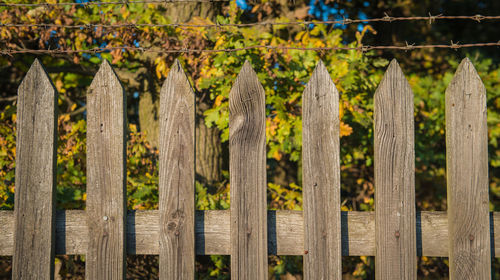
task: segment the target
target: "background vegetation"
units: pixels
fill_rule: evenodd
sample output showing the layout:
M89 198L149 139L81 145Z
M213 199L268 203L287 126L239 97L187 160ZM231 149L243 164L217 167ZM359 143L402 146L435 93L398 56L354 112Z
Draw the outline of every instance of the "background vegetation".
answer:
M251 61L266 92L266 125L269 209L302 209L301 170L301 98L303 89L319 59L323 60L340 93L342 193L342 210L373 211L373 95L389 60L396 56L415 94L416 198L418 210L446 210L444 93L460 60L467 55L473 61L487 89L490 183L490 210L500 212L500 152L497 139L500 135L500 77L498 48L479 48L459 51L430 49L407 52L312 51L255 49L230 53L157 54L117 50L101 54L60 54L40 57L59 93L59 135L57 169L57 209L85 209L86 181L86 91L103 58L111 61L128 95L127 195L129 209L156 209L158 205L158 139L158 96L160 87L176 57L180 59L195 89L197 101L196 209L228 209L229 203L228 148L228 93L244 61ZM353 25L261 26L238 28L121 28L117 29L91 28L74 29L60 28L0 27L0 48L29 49L82 49L119 46L156 47L160 49L185 48L225 49L256 45L322 47L374 45L445 43L451 41L465 43L498 41L496 22L440 21L432 23L421 21ZM199 24L355 18L438 14L455 15L500 15L500 4L496 1L423 1L401 0L373 1L297 1L271 0L251 3L239 0L226 3L137 4L92 6L69 6L26 8L0 7L1 23L58 23L67 24L160 23L187 22ZM13 209L15 185L16 90L35 57L34 55L0 56L0 209ZM197 260L198 279L229 279L229 258L225 256L200 256ZM301 257L270 256L270 276L277 279L301 279L302 265ZM344 257L343 264L346 279L370 279L374 277L374 261L372 257ZM157 257L129 256L128 277L132 279L156 279L158 266ZM85 256L57 256L57 266L63 279L83 279ZM419 261L419 276L432 279L447 278L447 259L421 257ZM10 258L0 258L0 277L10 278ZM26 1L11 0L7 3L20 3ZM493 265L500 271L497 258Z

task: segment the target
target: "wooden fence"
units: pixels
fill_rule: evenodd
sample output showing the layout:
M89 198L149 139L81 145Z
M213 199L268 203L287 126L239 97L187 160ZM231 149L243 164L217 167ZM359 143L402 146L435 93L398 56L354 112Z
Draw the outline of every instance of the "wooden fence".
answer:
M54 191L56 183L57 92L39 61L35 61L19 88L18 106L15 211L0 211L0 255L13 256L13 279L52 279L54 254L86 254L86 279L124 279L126 254L159 254L160 279L194 279L196 255L231 255L231 278L236 279L267 279L268 255L302 255L304 259L304 275L306 279L341 279L341 256L375 256L376 279L417 279L417 256L434 256L449 257L451 279L491 279L491 258L500 253L500 213L489 213L486 105L485 89L471 62L464 58L446 92L446 137L448 200L448 212L417 212L415 208L413 93L396 61L392 61L375 95L374 119L375 151L375 212L340 212L339 101L338 93L323 63L319 62L303 94L303 211L267 211L266 194L265 93L249 63L245 63L229 95L230 125L230 211L195 211L195 100L193 91L178 61L174 63L160 93L159 210L126 211L126 95L110 64L105 61L92 82L87 98L87 210L54 211Z

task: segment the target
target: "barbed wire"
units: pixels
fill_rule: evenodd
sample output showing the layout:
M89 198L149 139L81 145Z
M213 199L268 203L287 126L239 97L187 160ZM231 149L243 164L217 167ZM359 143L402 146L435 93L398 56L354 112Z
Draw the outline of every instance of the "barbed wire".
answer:
M62 6L81 6L85 7L90 6L113 5L143 4L165 4L174 3L193 2L197 2L201 3L206 2L228 2L231 0L137 0L133 1L125 0L120 1L116 1L104 2L100 1L94 2L85 2L81 3L71 2L46 3L10 3L0 2L0 7L39 7L43 6L47 7Z
M339 24L344 25L360 23L385 22L406 21L429 21L430 24L437 20L453 20L458 19L475 21L479 23L485 20L500 20L500 16L485 16L481 15L467 16L453 16L435 15L412 17L390 17L386 15L386 16L380 18L364 19L349 19L322 21L301 21L281 22L269 21L250 23L226 23L204 24L179 23L159 24L153 24L145 23L141 24L131 23L109 24L75 24L71 25L67 24L43 23L32 24L26 23L0 23L0 27L29 27L52 28L88 29L101 28L132 28L155 27L170 27L201 28L243 27L260 26L298 25L321 24Z
M396 46L392 45L378 46L373 46L367 45L355 47L313 47L315 48L305 47L275 46L265 45L257 45L231 49L187 49L189 48L171 49L143 48L139 47L121 46L101 48L83 49L74 50L70 49L66 50L62 49L4 49L0 50L0 55L8 55L28 53L35 54L64 54L87 53L94 53L94 54L114 51L115 50L146 52L161 53L195 53L202 52L207 53L230 52L234 52L255 49L282 50L324 51L347 50L358 50L364 52L372 50L401 50L408 51L417 49L440 48L457 49L475 47L487 47L500 46L500 42L460 44L452 42L449 44L423 45L406 44L405 46Z

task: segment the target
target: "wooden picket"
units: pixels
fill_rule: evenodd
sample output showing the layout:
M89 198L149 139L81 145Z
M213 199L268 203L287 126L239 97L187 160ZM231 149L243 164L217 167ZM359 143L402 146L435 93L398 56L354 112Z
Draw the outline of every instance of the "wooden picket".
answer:
M102 64L91 85L87 97L87 197L86 206L88 230L88 241L86 257L86 279L125 279L126 266L126 191L126 96L119 80L109 62L105 60Z
M340 183L339 94L323 62L319 62L303 93L303 157L304 211L268 211L266 196L265 92L249 62L244 63L229 95L231 210L195 211L194 197L195 147L195 95L179 62L175 61L160 93L160 125L159 210L126 211L126 103L124 91L110 64L103 62L91 85L87 101L87 210L54 211L54 201L57 125L57 93L39 61L35 61L19 88L18 106L15 211L0 211L0 254L13 256L13 279L53 279L54 254L86 254L86 279L125 279L126 254L149 254L160 255L160 279L193 279L195 275L195 256L210 254L231 255L231 279L268 279L268 254L304 256L304 279L342 279L342 256L375 256L376 279L416 279L416 256L450 257L450 279L491 279L491 255L500 255L500 212L489 213L486 108L486 91L471 62L464 58L446 92L446 129L448 196L448 212L417 212L415 208L413 93L396 61L391 63L375 94L374 105L375 212L340 212Z
M195 145L195 107L194 93L184 72L178 60L173 64L169 75L160 92L160 126L159 185L160 243L160 278L165 279L193 279L195 274L195 237L194 230L195 208L195 192L194 188L195 180Z
M375 94L374 103L374 158L375 184L376 246L375 271L377 279L416 279L417 274L416 245L416 221L414 175L414 138L413 93L397 62L393 60L390 64Z
M324 64L320 60L303 94L303 161L303 174L304 244L304 275L306 279L341 279L342 275L341 262L341 247L340 186L340 145L339 94Z
M265 92L249 62L246 60L229 94L229 133L230 171L231 251L231 275L233 279L267 279L267 258L268 254L267 245L267 218L266 163L265 122Z
M458 67L454 78L448 87L446 93L446 137L448 210L450 277L454 279L491 279L490 225L489 212L488 177L488 153L486 113L486 90L474 67L468 58L465 58Z
M15 224L13 268L12 277L16 279L49 279L53 276L54 248L55 193L57 133L57 92L50 79L39 61L35 60L19 88L18 94L17 117L17 131L16 164Z

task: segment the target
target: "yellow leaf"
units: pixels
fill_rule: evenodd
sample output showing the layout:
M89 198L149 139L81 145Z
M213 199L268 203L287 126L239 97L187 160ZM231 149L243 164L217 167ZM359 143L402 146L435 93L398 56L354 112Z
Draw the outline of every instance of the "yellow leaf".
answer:
M219 37L216 42L214 48L215 49L216 49L220 46L224 44L226 38L223 34L223 36Z
M157 65L155 71L156 69L156 74L159 80L160 79L162 78L162 74L166 68L166 65L163 59L159 59L161 60L158 60Z
M218 95L215 100L215 104L213 104L217 107L220 106L224 97L222 95Z
M300 33L299 31L295 37L295 41L300 41L302 37L306 32L307 31L300 31Z
M76 103L75 103L71 106L70 111L74 111L76 109L77 105Z
M309 34L307 33L305 33L302 38L302 40L301 40L304 45L307 45L309 43L310 39Z
M121 13L123 18L126 19L130 14L130 12L126 6L124 5L121 9Z
M340 124L340 137L347 136L349 136L352 132L352 127L351 127L347 124L341 121Z
M63 82L60 80L56 80L55 85L58 92L61 92L61 90L63 86Z
M214 24L209 18L197 17L193 17L193 18L189 23L193 24L202 25L207 25Z
M273 158L277 160L278 161L280 161L282 157L282 155L279 151L275 151L273 154Z

